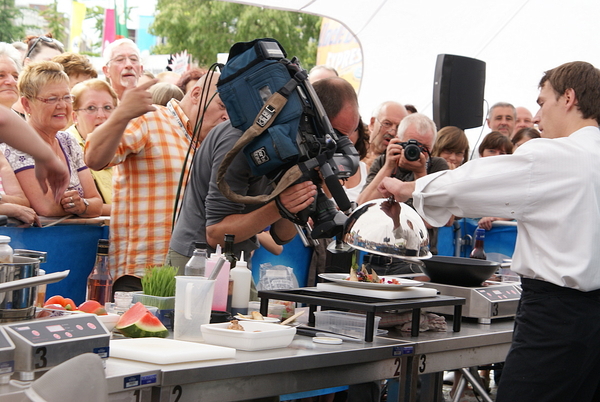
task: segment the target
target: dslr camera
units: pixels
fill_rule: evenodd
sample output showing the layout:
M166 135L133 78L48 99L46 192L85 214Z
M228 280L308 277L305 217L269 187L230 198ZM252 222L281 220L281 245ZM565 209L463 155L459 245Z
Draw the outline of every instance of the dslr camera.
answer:
M416 140L410 139L409 141L400 143L404 150L404 156L406 160L411 161L419 161L421 152L429 153L427 149L423 144Z

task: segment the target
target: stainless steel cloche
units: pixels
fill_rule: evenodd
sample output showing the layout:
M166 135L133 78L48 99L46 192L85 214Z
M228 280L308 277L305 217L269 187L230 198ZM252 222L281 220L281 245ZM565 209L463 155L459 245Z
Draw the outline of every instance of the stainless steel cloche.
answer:
M415 210L406 204L397 202L392 199L376 199L362 204L350 215L345 224L343 238L344 242L357 249L380 255L409 259L426 259L432 256L429 250L429 242L427 229L424 222Z

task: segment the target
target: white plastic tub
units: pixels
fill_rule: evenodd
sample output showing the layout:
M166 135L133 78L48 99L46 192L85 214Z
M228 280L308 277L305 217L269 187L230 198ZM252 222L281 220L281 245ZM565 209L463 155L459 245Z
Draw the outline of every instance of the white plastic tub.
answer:
M261 322L243 321L239 321L239 324L244 327L244 331L226 329L231 323L205 324L201 326L202 336L205 343L234 348L240 350L253 351L286 347L291 343L296 332L296 328L278 324L273 324Z

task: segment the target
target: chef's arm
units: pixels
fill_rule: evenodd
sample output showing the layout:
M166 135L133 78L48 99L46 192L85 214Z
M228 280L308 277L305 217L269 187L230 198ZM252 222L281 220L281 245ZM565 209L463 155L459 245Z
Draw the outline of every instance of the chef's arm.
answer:
M107 167L112 160L115 154L129 121L146 113L156 109L152 104L152 99L148 88L158 81L152 80L137 87L129 89L125 91L122 100L107 120L88 135L85 146L85 154L84 158L87 166L95 170L101 170Z

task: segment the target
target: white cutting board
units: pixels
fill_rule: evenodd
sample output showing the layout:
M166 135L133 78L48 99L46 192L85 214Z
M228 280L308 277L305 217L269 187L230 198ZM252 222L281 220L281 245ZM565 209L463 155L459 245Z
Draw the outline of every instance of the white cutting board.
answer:
M129 338L127 339L110 340L110 357L113 357L150 363L159 364L169 364L218 359L235 358L236 350L232 348L170 339L158 338Z
M437 290L432 288L418 287L403 287L396 289L389 290L385 289L370 289L346 286L334 283L317 283L317 290L368 297L386 299L390 300L397 299L422 298L427 297L433 297L437 295Z

